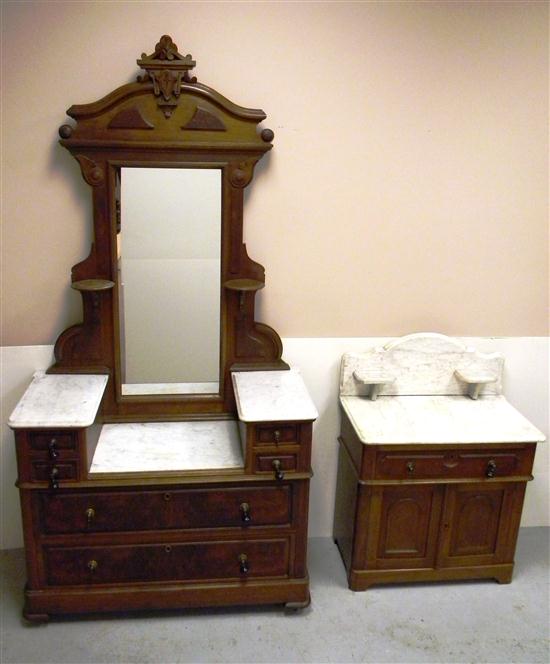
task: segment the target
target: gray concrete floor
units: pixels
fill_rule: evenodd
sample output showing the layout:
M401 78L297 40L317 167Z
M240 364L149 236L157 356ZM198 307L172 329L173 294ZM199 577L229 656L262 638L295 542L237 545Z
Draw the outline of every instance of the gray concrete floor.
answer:
M21 550L2 552L1 646L0 659L2 663L81 663L241 662L549 662L549 528L528 528L520 530L514 579L509 586L486 581L378 586L361 593L348 591L343 565L334 543L329 539L310 540L311 607L301 613L286 615L280 608L210 609L163 613L118 614L111 617L57 619L46 625L28 625L21 619L22 591L25 576L23 555Z

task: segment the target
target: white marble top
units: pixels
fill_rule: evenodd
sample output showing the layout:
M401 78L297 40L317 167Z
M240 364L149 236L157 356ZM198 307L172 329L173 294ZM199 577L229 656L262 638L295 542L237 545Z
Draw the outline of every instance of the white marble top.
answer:
M108 379L108 375L84 374L46 374L42 371L34 373L32 382L25 392L8 420L8 425L12 428L39 428L82 427L90 426L94 422Z
M312 421L318 417L318 413L309 395L299 371L295 369L281 371L263 371L233 372L232 377L239 418L245 422L294 421Z
M369 392L369 384L376 383L378 378L380 386L378 393L384 395L467 395L469 382L477 382L473 378L479 375L482 394L501 394L504 359L500 353L485 354L468 347L456 340L438 333L416 333L394 340L381 347L373 347L362 353L346 353L342 359L340 381L340 395L345 396L366 396Z
M90 470L91 475L110 473L177 471L242 468L244 464L237 422L230 420L213 420L209 421L125 423L105 424L102 429Z
M219 391L219 382L205 382L201 383L122 383L121 388L122 396L145 395L151 395L194 394L217 394Z
M545 440L544 434L537 429L501 396L482 396L476 401L463 396L380 396L375 402L366 397L340 396L341 405L348 416L360 440L365 444L469 443L540 442Z

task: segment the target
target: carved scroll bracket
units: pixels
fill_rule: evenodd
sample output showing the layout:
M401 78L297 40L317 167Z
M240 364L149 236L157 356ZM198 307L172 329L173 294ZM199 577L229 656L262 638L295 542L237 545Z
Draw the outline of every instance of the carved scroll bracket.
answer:
M252 178L254 169L257 159L250 159L234 165L230 172L229 178L232 185L238 188L244 188L249 184Z
M154 52L150 55L142 53L141 59L137 60L137 64L146 71L146 76L138 77L138 81L143 82L151 80L153 84L153 92L158 99L157 104L164 114L166 118L170 118L178 104L182 82L195 83L197 79L189 76L189 71L195 67L195 62L190 54L183 56L178 52L178 48L169 35L163 35L155 47Z
M97 165L94 161L83 155L74 155L80 165L82 174L87 183L92 186L97 186L103 182L104 178L104 172L102 168Z

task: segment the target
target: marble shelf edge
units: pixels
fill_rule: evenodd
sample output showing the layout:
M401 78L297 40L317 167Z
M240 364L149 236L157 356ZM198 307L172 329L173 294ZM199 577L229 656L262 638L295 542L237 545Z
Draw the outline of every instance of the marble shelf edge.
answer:
M300 372L297 368L291 368L287 371L272 371L232 372L232 378L239 420L244 423L289 421L302 422L310 422L316 420L318 416L318 412L309 394Z
M42 370L34 373L32 380L8 419L7 424L11 429L52 428L84 428L92 425L96 418L109 377L103 374L48 374Z

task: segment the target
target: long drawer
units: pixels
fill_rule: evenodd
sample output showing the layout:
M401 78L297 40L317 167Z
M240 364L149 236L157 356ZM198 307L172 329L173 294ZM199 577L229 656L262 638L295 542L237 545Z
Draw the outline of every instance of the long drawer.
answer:
M503 477L515 475L527 475L531 472L533 460L533 451L526 449L507 449L497 448L493 450L482 449L443 451L432 451L420 452L416 451L382 452L377 453L375 475L377 479L420 479L443 478L482 478Z
M186 489L162 491L147 491L67 493L38 492L34 496L43 533L51 535L88 532L114 532L151 530L286 525L292 521L292 484L283 484L279 486L259 487L244 487L217 489Z
M47 547L44 552L46 576L49 585L77 585L165 581L240 579L259 577L286 577L289 572L289 538L280 539L174 544L165 544L68 548L64 547Z

